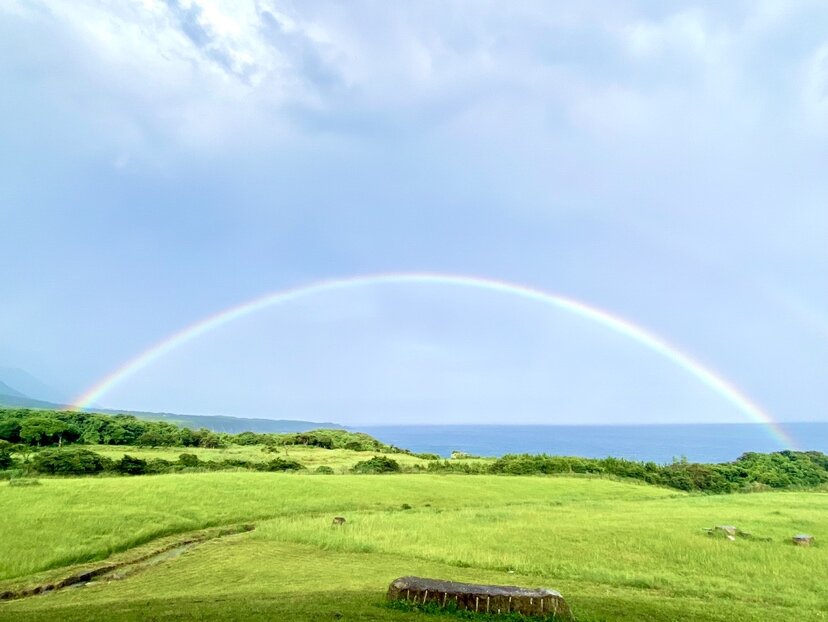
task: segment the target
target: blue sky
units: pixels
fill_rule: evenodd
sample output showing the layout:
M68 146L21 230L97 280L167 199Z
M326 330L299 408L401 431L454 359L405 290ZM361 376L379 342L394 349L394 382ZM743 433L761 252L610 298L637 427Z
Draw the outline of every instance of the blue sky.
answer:
M22 368L71 397L166 336L208 315L272 291L328 278L380 272L429 271L475 275L526 284L607 310L661 336L736 385L779 420L828 420L828 243L828 180L828 8L823 2L395 2L367 3L192 0L123 2L8 0L0 5L0 263L0 366ZM183 347L111 391L102 406L366 423L451 422L599 423L745 420L743 415L681 369L605 328L509 297L437 287L392 286L331 293L261 313Z

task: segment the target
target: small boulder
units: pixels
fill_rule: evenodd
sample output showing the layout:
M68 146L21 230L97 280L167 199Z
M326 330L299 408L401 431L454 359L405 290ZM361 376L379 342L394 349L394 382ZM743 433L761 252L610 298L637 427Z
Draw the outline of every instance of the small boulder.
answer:
M812 535L804 534L797 534L792 537L792 541L795 545L808 547L812 545L814 541L814 537Z
M729 525L718 525L704 530L711 536L718 537L723 537L730 541L735 541L738 537L749 538L753 537L750 533L742 531L735 526Z

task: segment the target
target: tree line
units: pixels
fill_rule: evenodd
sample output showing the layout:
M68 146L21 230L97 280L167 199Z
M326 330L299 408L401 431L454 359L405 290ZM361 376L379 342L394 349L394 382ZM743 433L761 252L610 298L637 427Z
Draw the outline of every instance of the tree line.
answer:
M828 455L815 451L805 452L787 450L773 453L745 453L733 462L713 464L695 463L682 459L665 465L610 457L601 459L523 454L506 455L491 462L459 460L432 461L423 469L432 472L448 472L517 475L584 474L610 476L635 480L690 492L722 493L756 491L771 489L811 489L828 485Z
M329 429L297 433L266 433L244 432L237 434L215 432L204 428L194 430L167 422L139 419L131 415L109 415L79 411L59 411L0 408L0 440L14 445L35 448L70 445L125 445L147 447L189 447L220 448L232 445L260 445L275 447L290 445L301 445L332 449L343 449L389 453L412 453L407 450L384 444L367 434L342 430ZM436 460L440 456L428 455Z

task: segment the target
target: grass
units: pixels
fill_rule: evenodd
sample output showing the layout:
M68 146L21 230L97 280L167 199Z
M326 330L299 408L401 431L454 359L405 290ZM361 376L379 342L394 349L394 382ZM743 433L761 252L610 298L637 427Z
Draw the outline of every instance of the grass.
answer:
M480 622L555 622L563 619L552 614L546 615L526 615L516 612L503 613L481 612L476 612L472 610L459 608L456 604L450 601L444 606L434 602L416 603L406 600L392 600L385 604L389 609L406 612L419 612L442 616L449 618L463 620L474 620ZM566 620L570 620L567 615Z
M222 449L200 448L162 447L154 448L127 446L99 445L89 445L85 448L115 460L120 459L124 454L148 460L156 458L174 461L183 453L195 454L202 460L213 460L238 459L261 462L267 461L278 457L297 461L310 470L320 466L328 466L338 473L346 473L355 463L372 458L376 453L337 449L328 450L307 446L282 446L274 453L262 451L263 445L240 446L235 444ZM428 461L406 454L387 454L405 468L416 465L427 466Z
M819 543L828 530L828 495L821 493L765 493L719 496L688 495L665 489L600 479L439 475L331 476L237 472L216 472L127 478L41 479L41 486L19 488L0 485L0 578L17 584L38 572L104 557L165 535L236 522L256 522L256 531L212 541L127 579L0 604L0 620L167 620L443 620L451 617L389 608L383 602L384 591L394 577L411 574L466 581L550 587L562 591L581 622L702 620L707 621L828 620L828 548ZM769 541L710 539L702 528L730 523ZM791 534L802 531L817 535L817 547L799 548L788 543ZM344 527L331 527L334 514L348 518Z

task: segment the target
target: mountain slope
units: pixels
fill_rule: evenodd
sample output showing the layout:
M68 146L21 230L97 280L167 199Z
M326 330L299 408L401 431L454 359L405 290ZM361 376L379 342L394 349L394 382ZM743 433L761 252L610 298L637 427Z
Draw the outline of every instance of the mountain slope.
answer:
M205 428L216 432L239 433L246 431L264 433L302 432L320 428L344 429L344 426L327 422L322 423L300 420L275 420L259 418L245 418L229 416L195 415L187 415L172 413L162 413L109 409L84 409L90 412L98 412L108 414L125 414L148 420L163 421L194 429ZM0 406L37 409L58 410L66 410L73 407L65 403L61 403L61 397L55 397L56 392L25 371L15 368L0 366ZM36 396L40 399L29 396Z
M26 396L37 396L39 399L52 402L60 402L67 399L67 397L29 373L23 370L18 368L0 365L0 381L10 387L14 387L19 395ZM0 390L0 394L6 393Z
M20 398L25 398L26 396L22 393L16 390L4 382L0 378L0 395L5 396Z

